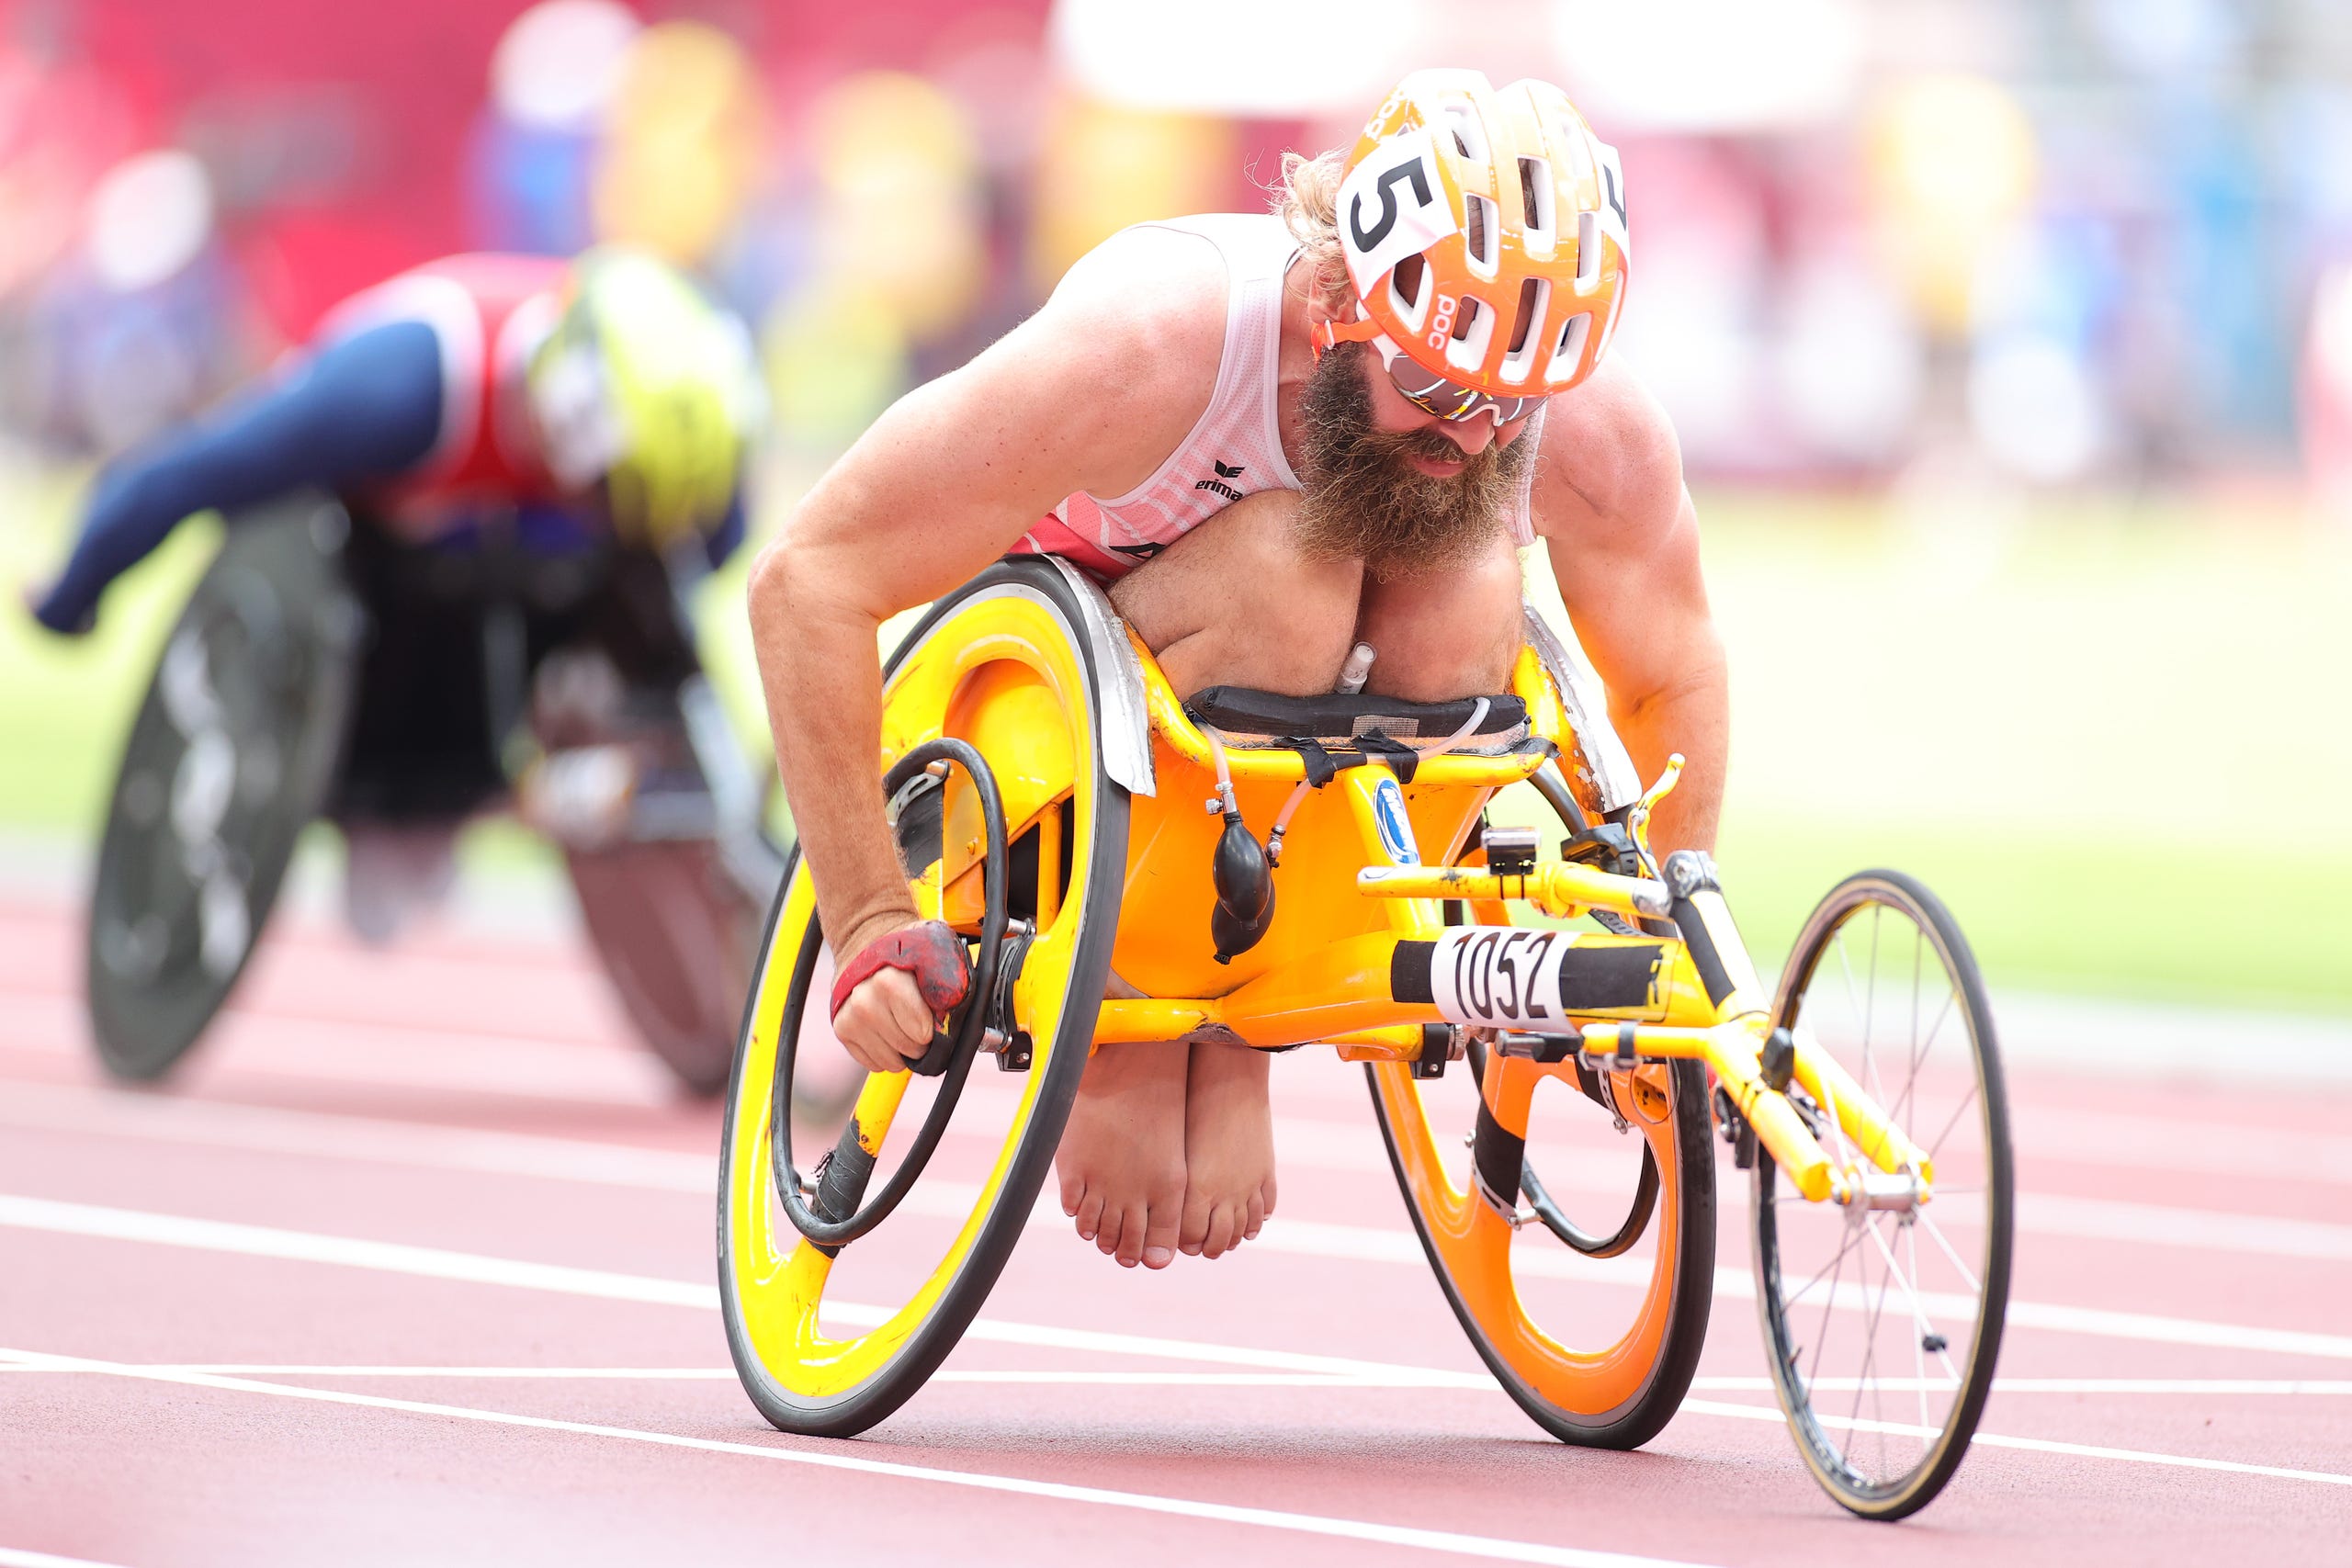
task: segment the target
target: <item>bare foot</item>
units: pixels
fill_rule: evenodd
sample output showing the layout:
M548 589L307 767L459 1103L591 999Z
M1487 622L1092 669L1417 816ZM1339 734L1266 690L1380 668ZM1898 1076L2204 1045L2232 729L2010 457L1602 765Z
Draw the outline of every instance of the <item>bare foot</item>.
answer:
M1213 1258L1259 1234L1264 1218L1274 1210L1276 1189L1267 1053L1254 1048L1204 1043L1191 1048L1184 1132L1185 1190L1179 1248L1185 1253Z
M1077 1222L1077 1233L1126 1267L1165 1268L1172 1261L1185 1198L1185 1101L1188 1052L1181 1043L1153 1043L1103 1045L1090 1061L1057 1155L1062 1206Z

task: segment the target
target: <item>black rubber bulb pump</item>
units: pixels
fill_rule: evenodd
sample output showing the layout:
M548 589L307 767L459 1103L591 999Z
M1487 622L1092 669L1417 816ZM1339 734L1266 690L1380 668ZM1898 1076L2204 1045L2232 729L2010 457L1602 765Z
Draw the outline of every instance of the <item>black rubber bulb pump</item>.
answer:
M1227 964L1234 955L1249 951L1262 939L1274 915L1274 888L1265 850L1247 828L1238 808L1224 812L1224 828L1213 859L1213 881L1217 901L1210 918L1216 961Z

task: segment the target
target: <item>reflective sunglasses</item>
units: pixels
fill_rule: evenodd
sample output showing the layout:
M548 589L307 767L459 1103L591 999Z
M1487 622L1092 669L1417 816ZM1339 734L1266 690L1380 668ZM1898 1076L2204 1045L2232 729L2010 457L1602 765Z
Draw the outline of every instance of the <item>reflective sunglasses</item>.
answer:
M1368 317L1345 326L1326 322L1320 328L1318 352L1340 341L1367 342L1378 352L1393 386L1408 402L1442 421L1458 423L1490 414L1498 426L1529 416L1544 400L1543 396L1497 396L1458 384L1428 369L1411 357Z

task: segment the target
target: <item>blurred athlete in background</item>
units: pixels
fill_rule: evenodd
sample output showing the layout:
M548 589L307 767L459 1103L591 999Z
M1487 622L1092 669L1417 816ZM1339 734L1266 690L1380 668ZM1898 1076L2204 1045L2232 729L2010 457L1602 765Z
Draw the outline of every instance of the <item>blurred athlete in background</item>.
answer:
M609 601L634 602L639 626L614 633L653 678L674 677L692 649L664 647L671 588L650 564L718 566L744 534L743 469L763 404L751 339L741 322L671 266L639 253L603 249L572 260L511 254L463 254L421 266L361 293L329 313L311 344L263 385L107 466L94 485L76 547L56 580L31 597L35 618L60 634L91 630L105 589L193 513L211 510L230 518L288 493L323 491L341 500L355 525L342 554L368 620L354 728L331 810L348 838L347 911L360 935L381 941L449 882L454 839L465 815L505 792L496 688L533 671L586 621L626 621ZM519 643L516 671L494 670L501 637Z

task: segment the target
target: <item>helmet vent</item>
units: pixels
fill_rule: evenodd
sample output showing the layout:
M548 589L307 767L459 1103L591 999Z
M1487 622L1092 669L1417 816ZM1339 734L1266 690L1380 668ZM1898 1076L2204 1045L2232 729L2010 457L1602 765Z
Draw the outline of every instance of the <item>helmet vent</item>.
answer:
M1565 382L1573 377L1583 356L1592 326L1592 313L1586 311L1572 316L1564 323L1555 345L1549 371L1549 380Z
M1554 228L1555 211L1555 190L1549 161L1542 158L1522 157L1517 160L1521 191L1524 225L1531 234L1541 233L1548 235Z
M1517 314L1508 353L1501 368L1503 380L1521 383L1528 378L1545 342L1544 321L1549 303L1550 281L1531 276L1521 282Z
M1487 310L1483 301L1473 296L1465 296L1461 302L1452 334L1454 341L1461 342L1468 339L1474 328Z
M1449 364L1466 369L1475 370L1484 363L1495 327L1496 312L1486 302L1472 295L1465 295L1461 299L1446 355Z
M1491 276L1496 266L1498 212L1496 203L1485 197L1468 194L1464 198L1464 225L1469 258L1476 268Z
M1544 307L1546 288L1545 280L1531 277L1523 280L1521 288L1518 310L1509 351L1515 355L1522 351L1539 323Z
M1579 292L1589 293L1599 285L1603 250L1599 216L1595 210L1579 211L1577 222L1577 287Z
M1589 134L1583 126L1570 118L1564 117L1557 124L1558 141L1569 152L1573 164L1572 176L1579 185L1595 177L1596 166L1589 144Z
M1418 328L1425 310L1428 275L1424 258L1419 254L1410 254L1400 260L1389 274L1388 284L1391 299L1398 313Z
M1476 163L1487 163L1489 155L1484 127L1472 106L1464 102L1449 106L1444 111L1445 129L1459 156Z

